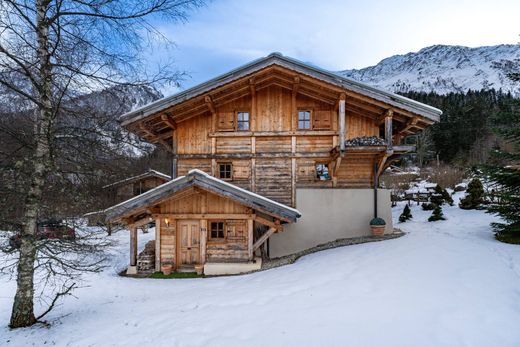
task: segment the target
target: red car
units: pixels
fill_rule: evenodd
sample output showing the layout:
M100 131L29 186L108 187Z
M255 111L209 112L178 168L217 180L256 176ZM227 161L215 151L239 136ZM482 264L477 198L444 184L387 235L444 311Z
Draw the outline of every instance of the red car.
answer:
M37 231L36 236L38 240L46 239L75 240L75 230L64 224L57 222L48 222L46 223L39 223L37 227ZM11 237L9 241L10 245L14 248L19 248L21 245L21 234L18 234Z

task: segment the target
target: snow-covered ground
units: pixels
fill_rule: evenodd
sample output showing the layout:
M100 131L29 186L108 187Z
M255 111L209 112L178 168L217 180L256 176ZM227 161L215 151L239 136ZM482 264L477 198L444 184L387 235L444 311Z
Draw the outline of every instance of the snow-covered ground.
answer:
M113 266L102 273L88 276L89 286L76 291L77 299L69 298L49 316L53 326L12 331L0 327L0 346L309 346L520 346L520 246L503 244L494 240L489 224L494 218L481 211L464 211L455 206L443 208L447 221L429 223L425 221L430 214L413 205L413 221L395 225L408 233L403 238L334 249L304 257L292 265L243 276L200 279L161 280L121 278L116 273L127 263L127 236L123 231L116 234L119 244L113 250ZM5 326L8 321L15 285L4 278L0 283L0 323ZM394 209L395 221L402 210L401 205ZM153 237L152 233L140 237Z

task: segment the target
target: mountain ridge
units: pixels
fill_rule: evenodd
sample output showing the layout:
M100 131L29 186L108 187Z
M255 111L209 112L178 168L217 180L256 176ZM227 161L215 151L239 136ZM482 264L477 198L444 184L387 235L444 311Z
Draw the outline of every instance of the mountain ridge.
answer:
M512 93L515 97L520 97L520 85L508 79L509 74L520 71L520 45L508 44L503 44L492 46L470 47L455 45L435 45L423 48L419 51L387 57L375 65L360 69L339 70L338 74L382 89L399 93L404 93L412 91L423 92L433 92L443 95L452 92L460 92L464 93L470 90L487 90L494 89Z

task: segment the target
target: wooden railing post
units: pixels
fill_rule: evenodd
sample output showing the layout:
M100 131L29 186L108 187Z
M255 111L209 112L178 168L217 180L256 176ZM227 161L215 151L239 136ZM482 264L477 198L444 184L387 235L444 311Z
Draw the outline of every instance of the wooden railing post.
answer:
M345 101L346 97L344 93L340 97L338 110L339 124L339 139L340 151L343 152L345 151L346 122L345 115Z

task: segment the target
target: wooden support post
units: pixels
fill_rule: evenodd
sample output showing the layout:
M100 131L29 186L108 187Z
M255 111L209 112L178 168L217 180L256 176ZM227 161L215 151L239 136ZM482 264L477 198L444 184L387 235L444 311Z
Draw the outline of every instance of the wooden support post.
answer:
M393 146L393 128L392 130L393 124L393 112L390 108L390 110L387 110L385 118L385 139L387 144L388 150L392 150Z
M296 167L296 157L295 159L296 151L296 136L292 136L291 139L291 152L293 156L291 160L291 179L292 183L291 185L292 189L291 194L291 199L292 207L296 207L296 178L297 180L296 174L297 176Z
M253 219L249 219L247 222L248 230L248 258L250 261L253 260L253 254L254 256L253 247L253 237L254 227L254 223Z
M250 123L250 131L255 131L256 129L257 108L257 107L256 86L254 78L250 78L249 81L250 85L251 101L251 112L249 121Z
M298 128L298 117L297 106L297 102L296 100L300 85L301 80L299 76L295 76L293 82L292 90L291 105L291 130L295 132Z
M133 225L131 225L129 229L130 229L130 266L136 266L137 264L137 227Z
M155 271L157 272L161 271L161 223L161 219L160 218L156 218L155 223Z
M254 252L278 229L270 227L256 242L255 242L252 249L253 249L253 253Z
M208 220L204 219L202 221L201 219L200 239L200 262L201 264L205 264L206 259L207 239Z
M340 150L341 152L345 151L345 143L346 129L345 108L345 101L346 97L344 93L342 93L339 100L338 114L339 120L338 119L339 125L339 140Z

